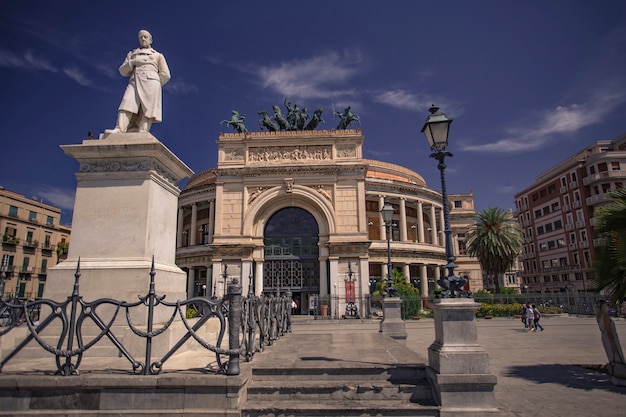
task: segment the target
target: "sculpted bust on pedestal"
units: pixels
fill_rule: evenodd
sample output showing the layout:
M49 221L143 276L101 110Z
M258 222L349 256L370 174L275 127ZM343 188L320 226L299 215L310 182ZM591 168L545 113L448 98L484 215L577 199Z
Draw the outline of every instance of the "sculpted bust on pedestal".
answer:
M140 47L129 52L119 69L121 75L129 77L129 81L118 110L118 115L115 129L106 131L106 133L125 132L130 130L148 133L153 122L162 122L162 88L171 78L169 69L165 58L162 54L151 48L153 38L147 30L140 30L138 37Z

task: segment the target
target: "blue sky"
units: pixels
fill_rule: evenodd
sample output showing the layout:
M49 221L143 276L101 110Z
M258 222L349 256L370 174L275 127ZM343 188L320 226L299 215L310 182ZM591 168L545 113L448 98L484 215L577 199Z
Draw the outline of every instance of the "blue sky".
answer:
M36 197L64 209L63 223L70 223L78 164L62 152L58 145L80 143L90 130L95 136L114 125L117 109L127 81L117 70L127 52L137 46L137 31L148 28L154 38L153 47L166 56L173 80L165 87L163 123L153 125L151 132L197 173L217 165L216 141L220 132L232 131L219 123L235 110L247 115L246 126L259 131L257 111L282 104L285 97L307 109L325 108L323 128L335 128L339 119L331 114L333 105L340 109L349 104L360 117L365 138L364 157L398 164L419 172L431 188L440 190L439 172L420 131L433 102L453 121L448 148L455 156L447 161L448 193L474 193L477 211L491 206L513 208L513 194L531 185L537 175L596 140L614 138L626 132L626 2L621 0L483 1L392 1L200 1L0 1L0 131L1 143L0 185L15 192Z

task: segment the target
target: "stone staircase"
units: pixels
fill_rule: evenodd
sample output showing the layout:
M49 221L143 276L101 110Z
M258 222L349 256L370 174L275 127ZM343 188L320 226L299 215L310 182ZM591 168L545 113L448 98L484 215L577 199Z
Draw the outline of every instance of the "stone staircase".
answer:
M439 408L434 404L430 385L427 380L424 365L368 366L359 365L346 367L274 368L264 368L252 367L252 375L247 387L247 401L242 405L241 416L246 417L328 416L439 416Z

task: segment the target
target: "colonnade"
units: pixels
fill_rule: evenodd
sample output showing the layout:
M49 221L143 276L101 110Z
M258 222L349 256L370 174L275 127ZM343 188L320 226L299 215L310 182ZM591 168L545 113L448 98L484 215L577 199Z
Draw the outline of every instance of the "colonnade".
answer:
M377 193L369 193L368 197L376 196L378 202L379 230L379 242L387 242L387 230L380 212L386 202L396 207L393 218L394 226L397 227L399 240L394 240L390 235L390 241L393 249L394 242L432 245L444 248L444 219L442 206L427 200L413 199L402 196L384 195ZM178 212L177 249L190 247L194 254L199 253L192 248L213 242L215 218L215 198L180 205ZM221 295L224 289L216 287L215 283L223 284L224 263L229 264L227 260L212 259L197 266L189 265L188 286L188 294L193 295L196 278L196 269L206 268L206 288L203 295L212 295L215 290ZM339 276L339 259L330 259L320 253L320 294L331 294L342 281ZM406 278L411 280L411 265L418 265L421 281L420 292L425 295L429 294L428 281L428 266L432 268L434 275L430 277L430 281L437 281L440 277L442 264L408 262L404 259L394 260L392 255L392 264L401 269ZM231 267L231 273L237 273L245 290L248 285L249 276L255 276L254 289L259 295L263 287L263 261L241 260L235 272ZM359 295L367 294L369 290L369 259L359 260L360 277L356 290ZM412 251L416 258L420 257L419 248L404 245L393 250ZM208 209L208 213L203 213L202 218L198 218L199 210ZM383 271L387 271L386 257L382 265ZM330 278L330 289L325 278L328 273ZM409 237L409 229L415 229L415 234ZM430 223L425 224L424 217L425 212ZM185 222L185 218L190 213L190 221ZM369 211L368 218L375 214Z

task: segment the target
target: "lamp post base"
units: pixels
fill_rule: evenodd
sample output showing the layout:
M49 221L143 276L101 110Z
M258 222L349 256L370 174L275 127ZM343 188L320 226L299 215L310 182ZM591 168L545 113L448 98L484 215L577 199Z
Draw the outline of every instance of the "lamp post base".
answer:
M406 340L407 338L406 326L401 317L401 307L402 299L395 297L391 298L383 298L383 319L380 324L380 328L379 332L383 333L397 340Z

